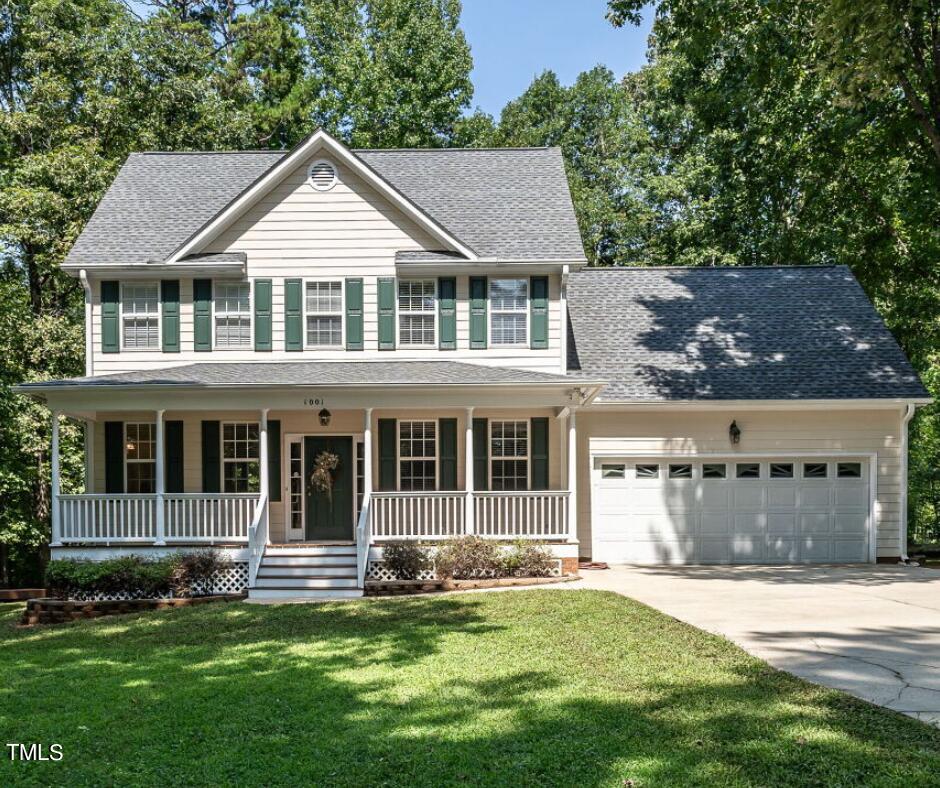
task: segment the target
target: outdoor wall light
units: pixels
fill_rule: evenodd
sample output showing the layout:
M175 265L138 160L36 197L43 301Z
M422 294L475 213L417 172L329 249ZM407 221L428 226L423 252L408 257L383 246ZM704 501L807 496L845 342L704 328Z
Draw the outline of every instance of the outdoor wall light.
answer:
M318 413L319 421L321 426L326 427L330 425L331 419L331 414L329 410L324 408Z
M741 434L741 430L737 425L735 420L733 420L729 428L729 437L730 441L734 446L740 443Z

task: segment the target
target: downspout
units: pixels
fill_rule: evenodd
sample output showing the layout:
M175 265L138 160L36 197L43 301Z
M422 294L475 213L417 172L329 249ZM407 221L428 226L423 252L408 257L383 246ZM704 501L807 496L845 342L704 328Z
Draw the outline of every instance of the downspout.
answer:
M570 268L566 263L562 268L560 294L560 313L561 327L560 325L561 347L560 372L563 375L567 374L568 329L567 325L568 321L567 312L567 292Z
M85 269L79 270L79 278L84 290L85 316L85 376L92 376L94 373L94 366L93 349L94 351L92 328L93 312L92 289Z
M914 404L908 404L903 412L900 429L901 449L901 463L902 477L900 511L900 562L906 564L910 562L907 552L908 536L908 468L909 424L915 412L916 408Z

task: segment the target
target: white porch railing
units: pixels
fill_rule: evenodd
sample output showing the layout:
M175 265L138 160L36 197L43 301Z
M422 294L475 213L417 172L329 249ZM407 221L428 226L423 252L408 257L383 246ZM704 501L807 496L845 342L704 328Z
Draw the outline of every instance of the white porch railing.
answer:
M371 514L372 538L376 540L439 540L471 533L491 539L567 539L569 535L569 491L521 491L517 492L473 492L473 525L468 528L466 509L466 492L389 492L373 493Z
M167 541L202 542L211 543L248 541L248 529L254 515L259 499L257 494L175 494L165 494L165 529Z
M81 495L58 495L62 542L102 543L119 542L153 542L156 537L156 495L115 494L85 494Z
M155 543L157 539L157 496L126 494L59 495L61 543ZM164 494L164 519L165 539L166 543L239 543L248 541L248 529L260 498L255 494L174 494Z
M269 540L268 494L266 488L258 501L253 518L248 529L249 555L249 586L254 587L261 562Z
M357 564L357 575L358 587L363 588L368 565L369 550L372 541L371 514L373 493L366 491L364 495L356 530Z
M569 531L568 511L569 491L540 491L536 492L474 492L475 520L475 532L480 536L488 538L528 539L566 539Z
M398 539L405 540L440 539L462 535L465 531L466 492L377 492L372 494L371 509L372 538L385 540Z

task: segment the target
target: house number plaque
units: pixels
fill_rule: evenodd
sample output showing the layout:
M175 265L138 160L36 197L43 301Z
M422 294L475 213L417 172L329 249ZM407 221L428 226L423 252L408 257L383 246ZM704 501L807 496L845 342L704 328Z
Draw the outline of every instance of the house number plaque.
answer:
M325 405L325 399L321 397L308 397L310 398L305 398L303 402L305 406L314 407L321 407Z

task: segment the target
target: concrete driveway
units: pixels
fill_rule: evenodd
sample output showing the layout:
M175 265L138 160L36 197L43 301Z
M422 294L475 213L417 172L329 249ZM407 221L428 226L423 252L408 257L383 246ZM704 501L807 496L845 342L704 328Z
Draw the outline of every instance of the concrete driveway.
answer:
M776 667L816 683L844 690L861 698L940 726L940 570L894 566L762 567L619 567L604 571L584 572L580 586L619 592L695 626L726 637Z

